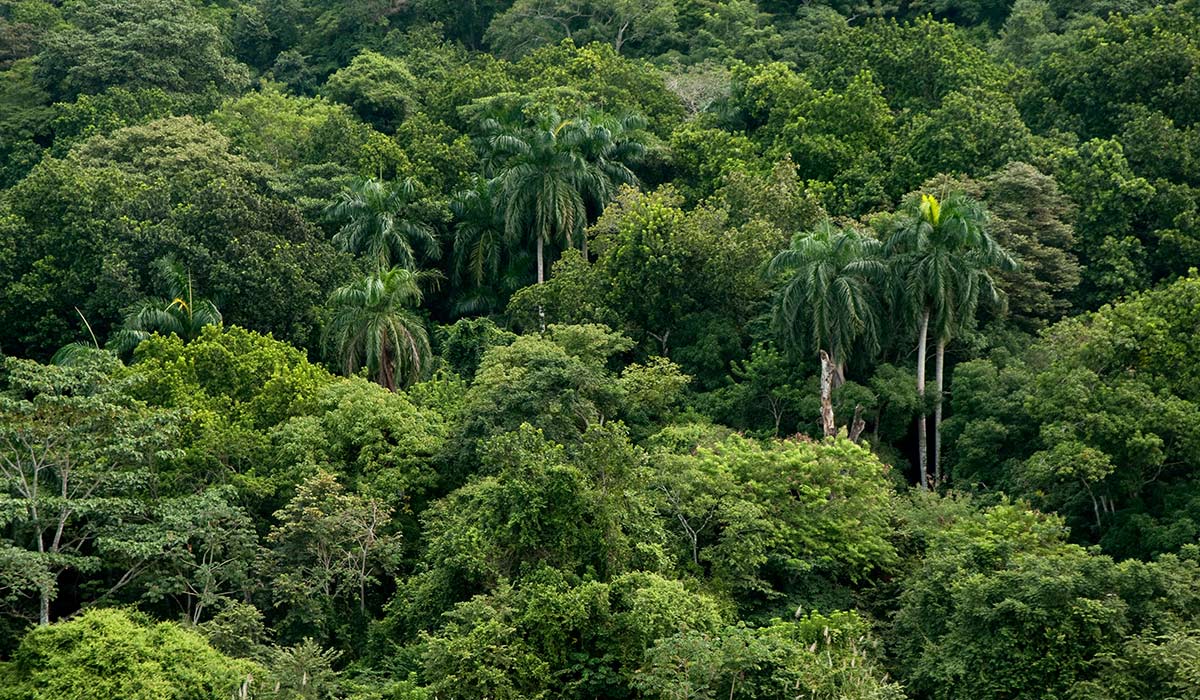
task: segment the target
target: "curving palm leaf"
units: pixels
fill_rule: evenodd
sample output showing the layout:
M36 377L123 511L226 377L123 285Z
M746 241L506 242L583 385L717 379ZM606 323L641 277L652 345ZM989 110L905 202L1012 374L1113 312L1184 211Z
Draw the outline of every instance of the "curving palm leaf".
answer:
M776 298L773 321L787 344L795 348L807 345L813 352L827 351L834 365L839 383L844 377L845 363L855 348L860 347L870 353L878 352L881 321L879 290L885 271L880 242L851 229L841 229L826 219L812 231L797 235L792 241L790 248L778 254L769 265L768 274L784 277L785 281Z
M194 281L190 270L170 256L155 261L155 268L163 285L164 297L143 299L126 310L122 325L109 339L105 347L126 356L152 334L168 335L175 334L185 341L190 341L199 336L205 326L213 325L220 326L224 322L221 313L213 301L197 297Z
M412 217L412 205L416 197L416 185L410 178L391 185L374 178L358 179L339 194L326 210L326 216L333 221L340 222L341 226L333 239L335 246L346 252L364 256L380 271L396 266L412 269L416 269L418 249L426 258L435 259L440 256L440 249L433 227Z
M413 271L399 266L364 278L332 292L328 302L332 315L324 335L326 350L335 356L346 374L352 374L365 367L372 380L393 391L419 380L427 373L432 353L424 321L414 310L423 299L422 286L436 282L441 276L435 271Z

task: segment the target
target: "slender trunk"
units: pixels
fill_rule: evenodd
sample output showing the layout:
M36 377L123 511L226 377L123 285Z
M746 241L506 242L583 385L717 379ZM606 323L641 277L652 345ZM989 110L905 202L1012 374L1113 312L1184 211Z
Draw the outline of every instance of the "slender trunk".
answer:
M648 335L656 340L660 343L661 355L663 357L668 357L668 341L670 333L669 329L660 334L662 335L647 331Z
M917 423L919 454L919 481L922 488L929 489L928 476L927 453L927 426L924 405L925 391L926 357L927 335L930 316L930 311L926 308L922 315L917 348L916 387L921 407Z
M836 374L834 364L829 355L822 349L819 353L821 364L820 391L821 420L824 435L828 437L836 434L836 428L832 402L832 391L834 376Z
M1092 503L1098 534L1102 531L1101 507L1098 503L1095 495L1089 484L1085 480L1081 479L1082 484L1088 493Z
M619 27L618 33L614 41L614 49L615 53L620 54L623 46L626 31L630 23L627 21Z
M39 624L45 626L49 624L50 588L50 584L43 583L39 590ZM38 553L45 554L44 536L40 529L38 530L37 537Z
M381 343L380 354L380 384L390 391L395 392L396 388L395 381L394 368L389 357L387 342Z
M782 404L780 398L768 396L768 402L774 421L774 437L778 437L783 413Z
M537 282L540 286L544 281L544 246L542 237L538 235L536 245L537 271ZM540 331L544 333L546 329L545 314L543 304L539 302L538 309Z
M542 236L538 236L536 244L537 279L537 284L542 284L544 280L544 246Z
M943 412L944 380L944 354L947 340L939 338L936 350L935 363L935 380L937 389L934 418L934 449L933 453L934 483L939 485L942 481L941 460L941 435L940 431Z
M587 233L583 232L581 236L581 253L584 260L586 263L588 260L588 240Z

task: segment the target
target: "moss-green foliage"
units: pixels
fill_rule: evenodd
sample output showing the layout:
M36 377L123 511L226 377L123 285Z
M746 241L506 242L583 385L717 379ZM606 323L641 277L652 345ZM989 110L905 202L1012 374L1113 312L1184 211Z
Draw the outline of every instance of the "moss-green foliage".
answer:
M645 653L657 640L677 632L715 632L724 620L718 600L688 590L682 583L649 573L629 573L608 583L593 582L571 585L561 574L543 568L518 588L503 587L490 596L480 596L450 611L440 629L423 637L420 646L424 675L433 680L431 688L443 698L546 698L555 696L569 698L611 697L628 695Z
M3 671L6 678L1 696L15 700L37 700L43 698L59 698L66 700L105 697L145 700L208 700L212 698L233 696L254 677L265 680L260 668L251 662L230 658L213 649L201 635L169 622L156 623L142 616L115 609L97 609L72 620L35 630L26 636Z
M717 587L732 591L749 607L781 604L820 605L822 582L860 581L889 568L897 558L889 537L892 492L884 465L866 451L844 440L820 443L802 439L760 443L735 436L695 435L672 427L652 440L664 446L652 453L654 486L662 512L671 524L672 539L681 567L710 577Z
M779 697L802 687L811 698L880 700L905 698L901 685L892 681L872 659L878 647L863 619L852 612L839 612L828 616L813 612L790 623L778 620L762 627L730 626L715 630L685 630L658 641L646 654L646 663L638 672L636 685L648 698L719 698L738 693L749 697Z
M1188 582L1198 574L1194 545L1180 559L1170 554L1153 563L1114 561L1063 541L1065 530L1059 520L1027 511L1019 505L1004 504L980 513L952 516L927 536L924 563L905 578L893 635L902 675L912 689L933 698L1077 697L1139 697L1141 693L1168 698L1172 688L1193 687L1194 664L1175 665L1171 652L1195 643L1194 628L1200 605ZM1152 688L1146 679L1157 676L1162 686Z
M1197 498L1192 466L1197 458L1200 384L1196 369L1200 356L1195 333L1200 297L1200 279L1192 276L1159 290L1052 327L1023 357L973 361L960 367L955 412L948 433L958 446L954 469L958 479L990 483L1067 515L1076 536L1099 539L1111 553L1127 556L1173 550L1195 539L1197 524L1188 505Z

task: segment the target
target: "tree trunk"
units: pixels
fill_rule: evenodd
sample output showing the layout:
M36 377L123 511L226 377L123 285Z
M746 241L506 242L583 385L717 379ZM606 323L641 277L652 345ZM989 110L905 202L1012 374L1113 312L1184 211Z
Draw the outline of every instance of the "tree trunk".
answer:
M660 335L647 331L648 335L660 343L661 356L665 358L669 356L668 353L669 348L668 345L669 336L671 331L668 329Z
M919 481L922 488L929 489L927 455L927 424L924 409L927 335L930 316L930 309L925 309L922 315L917 348L916 389L920 399L921 409L917 423L919 454Z
M583 260L586 262L588 261L588 239L586 231L581 234L581 252Z
M826 437L836 435L835 419L832 404L832 389L835 372L834 364L829 355L822 349L819 353L821 364L820 391L821 419L823 432Z
M39 624L45 626L49 624L49 611L51 591L49 585L43 584L39 589ZM37 542L39 554L45 554L46 551L43 533L40 528L40 524L36 522L36 509L34 512L35 526L39 528L37 534ZM37 474L36 470L33 477L35 489L37 482Z
M863 412L863 408L861 404L857 404L855 410L854 415L850 425L848 436L851 441L857 444L866 425L865 421L862 416Z
M536 244L537 277L537 283L540 284L544 282L544 247L542 237L538 236Z
M628 29L630 22L627 21L622 24L618 31L617 35L614 41L614 50L616 54L620 54L624 43L626 30Z
M835 358L833 364L833 379L832 388L835 389L841 386L845 383L845 361L841 358Z
M537 269L537 282L540 286L544 281L544 246L542 237L538 235L536 245ZM543 304L539 302L538 309L540 332L544 333L546 329L545 314Z
M388 347L386 339L381 344L380 353L379 383L390 391L395 392L396 386L394 368L388 352Z
M940 431L943 412L944 380L944 355L946 344L946 339L939 339L936 350L935 365L935 380L937 389L934 419L934 448L933 452L934 484L940 484L942 480L941 465L941 435Z

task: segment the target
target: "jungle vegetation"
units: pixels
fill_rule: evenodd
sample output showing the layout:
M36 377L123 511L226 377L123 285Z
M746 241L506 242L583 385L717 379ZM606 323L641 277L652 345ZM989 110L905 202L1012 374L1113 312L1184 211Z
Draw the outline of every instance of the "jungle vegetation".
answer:
M1088 0L0 0L0 699L613 700L1183 700L1200 696L1200 1Z

